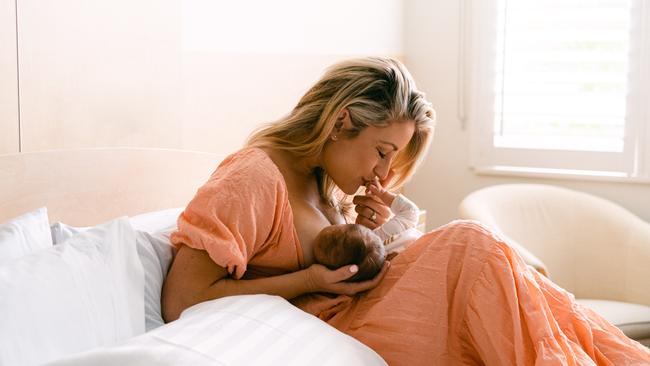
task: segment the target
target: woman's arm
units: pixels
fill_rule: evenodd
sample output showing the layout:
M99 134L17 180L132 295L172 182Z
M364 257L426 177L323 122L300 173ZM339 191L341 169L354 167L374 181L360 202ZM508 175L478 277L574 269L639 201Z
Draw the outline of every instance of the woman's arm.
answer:
M228 278L228 272L222 267L213 262L206 251L194 249L183 245L179 250L171 266L163 287L161 302L163 317L167 323L178 318L183 310L198 303L227 296L249 294L267 294L281 296L287 300L309 292L326 292L350 295L373 288L381 281L388 268L389 261L375 278L367 281L354 283L341 282L356 274L357 266L345 266L332 271L321 265L313 265L306 269L282 275L252 280L237 280Z

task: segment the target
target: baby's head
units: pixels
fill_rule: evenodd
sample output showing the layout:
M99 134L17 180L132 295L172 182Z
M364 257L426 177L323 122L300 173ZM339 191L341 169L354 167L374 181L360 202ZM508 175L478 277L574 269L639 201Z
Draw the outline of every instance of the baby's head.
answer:
M385 248L380 238L371 230L364 226L356 224L344 224L342 225L334 225L324 228L317 236L314 243L313 250L314 257L317 262L331 269L336 269L345 265L356 264L358 267L358 272L353 276L347 280L356 282L373 278L382 269L385 259Z

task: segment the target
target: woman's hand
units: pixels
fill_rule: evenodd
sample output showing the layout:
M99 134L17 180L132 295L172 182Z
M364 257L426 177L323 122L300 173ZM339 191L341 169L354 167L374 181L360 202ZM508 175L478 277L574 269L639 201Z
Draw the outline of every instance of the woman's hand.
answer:
M354 265L347 265L335 270L331 270L324 266L319 264L314 264L305 270L308 286L311 292L323 292L348 295L350 296L376 287L381 281L387 272L390 265L390 261L385 261L384 265L379 273L372 279L359 282L344 282L349 278L355 275L358 270L358 266Z
M371 229L374 229L382 225L389 220L392 215L390 207L395 195L383 188L388 184L394 175L394 171L391 170L385 179L380 182L377 179L367 185L365 195L359 195L352 198L355 205L355 210L358 214L355 223L363 225Z
M389 220L392 214L391 208L373 196L366 196L358 195L353 198L353 202L355 205L355 210L358 214L355 223L363 225L371 229L374 229L382 225Z

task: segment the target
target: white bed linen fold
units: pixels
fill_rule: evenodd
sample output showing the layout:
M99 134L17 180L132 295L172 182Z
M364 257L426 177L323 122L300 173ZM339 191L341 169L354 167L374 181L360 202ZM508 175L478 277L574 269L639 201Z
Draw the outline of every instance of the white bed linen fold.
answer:
M184 311L180 319L118 345L94 350L68 357L49 364L53 366L98 365L118 365L122 366L139 365L333 365L387 365L378 354L353 338L342 333L315 317L298 309L280 297L267 295L244 295L223 298L198 304Z

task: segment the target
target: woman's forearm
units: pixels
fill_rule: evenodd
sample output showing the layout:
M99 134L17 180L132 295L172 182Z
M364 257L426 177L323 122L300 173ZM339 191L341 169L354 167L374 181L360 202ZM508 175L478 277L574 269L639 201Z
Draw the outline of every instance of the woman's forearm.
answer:
M163 316L166 322L176 320L180 315L182 311L198 303L228 296L250 294L267 294L281 296L287 300L308 292L312 292L312 287L307 270L303 270L283 275L250 280L235 280L225 276L226 272L222 268L223 275L211 284L201 285L195 282L177 281L178 277L172 274L172 278L165 283L162 294L162 306Z
M200 302L227 296L251 294L262 294L277 295L287 299L291 299L298 296L312 291L309 279L307 274L307 270L302 270L291 273L263 278L248 280L237 280L229 278L223 278L217 281L202 292Z
M211 259L206 251L195 249L185 246L181 246L178 251L163 285L161 301L163 316L167 322L177 319L182 311L198 303L227 296L246 294L268 294L277 295L290 299L305 293L320 290L320 287L315 285L309 269L299 271L287 274L251 280L234 280L230 278L227 270L217 264Z
M339 294L352 295L375 287L381 281L389 266L389 262L386 262L380 273L374 279L360 282L344 282L355 274L358 267L353 265L345 266L335 270L330 270L321 264L313 264L309 268L286 274L263 278L248 280L236 280L229 278L228 271L214 262L205 251L182 246L178 251L164 283L161 296L162 314L166 322L176 320L185 309L202 302L228 296L250 294L264 294L277 295L289 300L305 293L318 292L325 292Z

